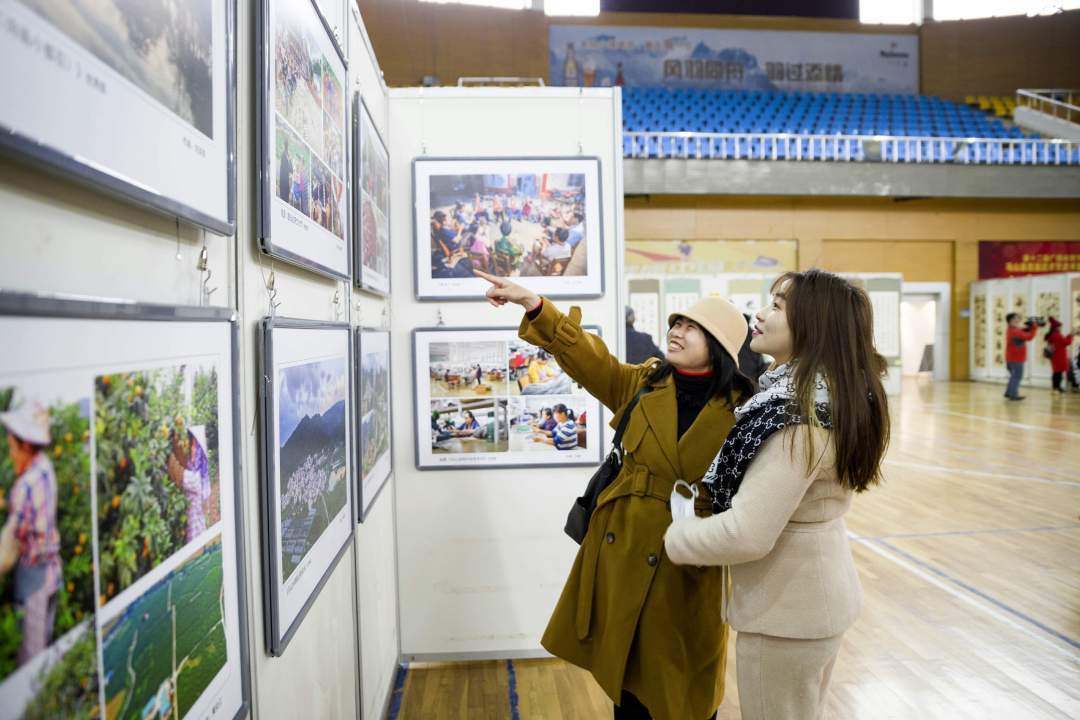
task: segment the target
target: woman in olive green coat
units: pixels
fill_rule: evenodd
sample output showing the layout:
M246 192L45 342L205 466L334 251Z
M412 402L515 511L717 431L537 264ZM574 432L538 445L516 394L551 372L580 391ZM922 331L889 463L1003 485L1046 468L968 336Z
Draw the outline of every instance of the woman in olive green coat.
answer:
M749 328L743 316L727 301L711 297L669 318L666 359L635 366L618 362L598 336L582 331L578 307L563 315L552 303L509 281L475 272L493 284L486 295L492 304L518 303L528 311L520 326L520 338L552 353L561 368L615 414L610 424L616 427L627 404L644 385L651 387L632 411L623 439L624 461L618 477L600 497L568 579L542 639L543 646L553 654L590 671L616 705L615 718L653 718L657 720L704 720L715 712L723 697L728 629L721 619L722 569L676 566L664 554L663 535L672 521L669 502L676 480L700 481L734 423L733 407L753 393L753 384L738 372L737 356ZM711 515L711 503L702 487L695 508L699 515Z

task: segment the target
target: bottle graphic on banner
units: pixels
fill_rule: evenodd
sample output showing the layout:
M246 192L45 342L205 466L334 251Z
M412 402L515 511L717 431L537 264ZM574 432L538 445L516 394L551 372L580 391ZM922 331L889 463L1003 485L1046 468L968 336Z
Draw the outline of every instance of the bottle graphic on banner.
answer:
M582 85L585 87L590 87L594 85L596 73L596 69L595 62L590 59L586 59L583 65L583 74Z
M566 59L564 60L563 73L564 85L569 86L578 86L578 62L577 64L573 43L567 43Z
M624 79L622 62L618 62L616 65L616 73L614 83L614 85L619 86L623 86L625 81Z

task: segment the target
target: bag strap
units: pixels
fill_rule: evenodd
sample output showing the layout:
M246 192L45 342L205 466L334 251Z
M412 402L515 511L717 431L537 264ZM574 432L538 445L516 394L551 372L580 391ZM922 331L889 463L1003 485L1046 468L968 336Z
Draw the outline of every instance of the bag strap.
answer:
M646 383L639 389L635 395L629 402L625 408L617 428L613 441L613 449L618 451L621 458L622 450L622 439L630 418L632 412L644 394L651 390L650 384Z

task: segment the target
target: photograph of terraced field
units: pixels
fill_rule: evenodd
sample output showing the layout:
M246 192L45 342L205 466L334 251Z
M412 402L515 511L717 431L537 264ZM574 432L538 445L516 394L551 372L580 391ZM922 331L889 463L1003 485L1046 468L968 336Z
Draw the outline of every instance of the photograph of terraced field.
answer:
M181 565L157 582L102 628L103 650L102 682L105 688L106 707L105 716L110 720L184 717L227 665L227 646L224 613L223 560L220 534L205 545Z

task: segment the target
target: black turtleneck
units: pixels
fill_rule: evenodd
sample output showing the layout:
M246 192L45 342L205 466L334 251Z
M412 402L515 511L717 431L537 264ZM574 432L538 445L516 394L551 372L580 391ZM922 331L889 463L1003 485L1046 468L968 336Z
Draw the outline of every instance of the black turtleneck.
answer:
M693 423L702 409L709 400L708 391L713 378L711 373L701 374L688 374L675 369L672 374L675 382L678 417L678 432L677 437L681 438Z
M672 373L676 389L677 413L678 413L677 436L679 440L690 427L709 400L708 391L712 381L712 373L698 374L687 374L674 369ZM529 320L535 320L539 315L543 307L543 299L535 308L525 313Z

